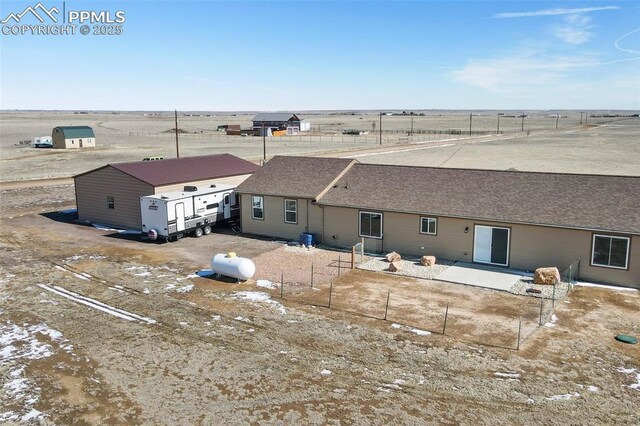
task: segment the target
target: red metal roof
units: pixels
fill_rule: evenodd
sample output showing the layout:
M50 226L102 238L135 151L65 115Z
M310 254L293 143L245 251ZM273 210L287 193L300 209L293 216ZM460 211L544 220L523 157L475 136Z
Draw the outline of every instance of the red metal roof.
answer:
M159 160L109 164L112 167L118 170L153 186L159 186L187 182L250 174L258 170L260 166L230 154L215 154L217 155L198 156Z

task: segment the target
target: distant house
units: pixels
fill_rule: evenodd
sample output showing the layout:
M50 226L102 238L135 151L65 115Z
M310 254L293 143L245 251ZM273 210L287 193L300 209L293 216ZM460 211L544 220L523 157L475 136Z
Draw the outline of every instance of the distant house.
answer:
M285 130L287 135L296 134L301 131L306 131L310 130L310 123L305 120L301 120L296 114L284 112L280 112L276 113L260 113L255 116L253 120L253 129L256 135L262 135L262 128L265 127L265 133L271 130L271 132L281 130Z
M296 240L301 232L311 232L325 245L347 248L364 239L365 251L381 253L395 251L409 255L434 255L439 258L530 270L544 266L556 266L562 271L575 264L581 279L640 288L640 177L441 168L367 164L345 159L276 156L235 189L241 196L241 220L243 232Z
M110 225L124 228L141 229L140 197L178 190L182 190L186 186L206 187L212 184L225 184L236 185L240 183L260 167L255 164L229 154L214 155L122 163L111 164L74 176L77 208L79 219L83 221Z
M54 128L52 134L53 144L53 148L62 149L95 147L95 135L93 129L88 126L61 126Z

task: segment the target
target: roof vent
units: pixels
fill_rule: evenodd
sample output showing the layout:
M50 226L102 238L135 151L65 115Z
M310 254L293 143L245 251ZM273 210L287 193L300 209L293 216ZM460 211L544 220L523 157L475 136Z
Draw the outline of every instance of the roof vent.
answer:
M164 196L159 197L162 199L167 199L170 197Z
M216 188L216 186L217 185L213 184L209 186L212 188Z
M199 189L195 186L184 186L184 191L187 192L193 192L198 190Z

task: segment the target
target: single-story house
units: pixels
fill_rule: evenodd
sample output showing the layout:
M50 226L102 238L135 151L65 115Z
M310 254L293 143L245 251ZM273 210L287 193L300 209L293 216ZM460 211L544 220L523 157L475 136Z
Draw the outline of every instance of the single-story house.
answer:
M76 198L79 220L132 229L141 229L140 197L184 189L185 186L208 186L212 184L225 184L238 185L254 172L259 169L258 165L229 154L213 155L111 164L74 176Z
M53 148L60 149L82 148L95 147L95 135L93 129L88 126L60 126L54 128L52 132Z
M556 266L562 271L579 260L578 276L582 279L640 288L640 177L442 168L368 164L342 159L276 156L235 189L241 196L241 222L243 232L296 240L301 232L315 233L317 240L327 245L347 248L364 239L366 251L380 253L394 251L409 255L434 255L440 258L528 270L544 266Z
M310 131L310 123L305 120L301 120L295 113L281 112L276 113L258 113L253 119L253 130L256 135L262 135L262 128L264 127L266 134L269 129L273 132L279 130L285 130L287 135L296 134L301 131Z

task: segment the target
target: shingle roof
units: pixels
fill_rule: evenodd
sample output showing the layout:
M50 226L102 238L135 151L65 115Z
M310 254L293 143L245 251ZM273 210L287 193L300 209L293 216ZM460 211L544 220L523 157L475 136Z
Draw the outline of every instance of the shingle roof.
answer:
M387 211L399 211L438 216L461 217L515 223L522 223L596 230L604 230L640 234L640 177L478 170L365 164L357 163L319 200L319 204L347 206Z
M275 113L258 113L253 119L254 122L259 121L265 121L269 122L274 121L281 121L285 122L291 119L296 120L300 120L295 114L286 112L277 112Z
M63 133L65 139L90 138L95 137L94 132L92 128L88 126L59 126L53 129L55 134L57 128Z
M103 167L111 167L153 186L159 186L187 182L250 174L260 168L255 164L230 154L217 154L215 155L187 157L172 159L109 164ZM76 177L95 171L91 170Z
M314 199L320 194L352 164L356 161L351 159L286 156L275 156L256 172L236 188L237 192L265 195L287 196Z

